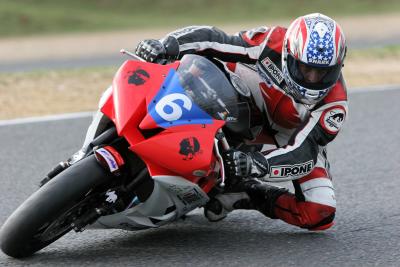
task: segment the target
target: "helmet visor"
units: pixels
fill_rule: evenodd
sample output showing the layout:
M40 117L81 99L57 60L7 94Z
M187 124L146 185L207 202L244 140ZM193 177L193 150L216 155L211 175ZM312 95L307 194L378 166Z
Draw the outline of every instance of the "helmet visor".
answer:
M342 66L341 64L337 64L332 66L327 66L327 67L310 64L306 64L294 58L292 55L288 54L287 58L288 70L291 77L297 84L305 88L312 90L321 90L326 89L333 86L337 81L339 77Z

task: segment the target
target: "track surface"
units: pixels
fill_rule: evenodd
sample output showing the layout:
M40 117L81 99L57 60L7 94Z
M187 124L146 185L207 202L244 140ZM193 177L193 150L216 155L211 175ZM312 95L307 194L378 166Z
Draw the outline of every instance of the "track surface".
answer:
M161 228L139 232L130 232L119 230L91 230L79 234L71 233L30 258L22 261L10 258L0 252L0 266L18 266L22 265L39 266L185 266L375 266L400 266L400 210L399 203L400 181L398 173L400 166L400 153L399 148L400 132L399 107L400 90L350 94L350 118L335 142L328 147L338 202L336 225L328 231L316 233L296 228L277 220L269 220L256 212L236 211L221 223L208 223L198 210L187 219ZM4 222L8 215L35 190L40 179L52 166L78 149L90 118L3 126L0 127L0 163L0 204L0 225Z

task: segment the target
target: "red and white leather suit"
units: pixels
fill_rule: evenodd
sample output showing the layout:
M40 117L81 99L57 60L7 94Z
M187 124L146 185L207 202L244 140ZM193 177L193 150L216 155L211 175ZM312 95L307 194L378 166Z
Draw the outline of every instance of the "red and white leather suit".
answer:
M295 194L287 192L277 199L274 210L276 217L290 224L313 230L321 230L329 228L333 223L336 207L335 195L326 154L326 145L336 137L343 123L348 112L346 87L342 75L327 96L315 105L306 105L298 102L283 89L286 85L282 75L282 49L286 28L280 27L262 27L248 31L242 31L235 35L228 35L215 27L203 26L191 26L171 33L166 37L172 37L179 42L179 57L189 53L213 57L225 62L227 72L239 76L252 92L253 100L258 107L267 117L263 132L253 141L265 143L272 141L277 148L264 154L269 166L270 173L264 179L269 181L292 180L295 188Z

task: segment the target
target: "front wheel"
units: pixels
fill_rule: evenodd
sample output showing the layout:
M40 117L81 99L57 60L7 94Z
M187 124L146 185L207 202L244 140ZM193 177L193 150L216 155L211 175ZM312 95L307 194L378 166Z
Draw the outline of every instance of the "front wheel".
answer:
M0 248L6 254L12 257L19 258L29 256L50 244L71 230L74 217L80 210L85 209L86 197L89 191L98 185L103 183L112 177L97 163L93 154L73 165L48 182L25 201L7 220L0 230Z

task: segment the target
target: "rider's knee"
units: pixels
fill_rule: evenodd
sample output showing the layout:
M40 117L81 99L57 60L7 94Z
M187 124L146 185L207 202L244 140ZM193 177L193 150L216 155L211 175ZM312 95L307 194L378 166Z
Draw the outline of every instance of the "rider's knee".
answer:
M314 206L308 210L306 218L303 222L302 228L305 228L312 231L320 231L328 229L333 226L336 210L336 208L334 207L322 205L318 205L318 209Z

